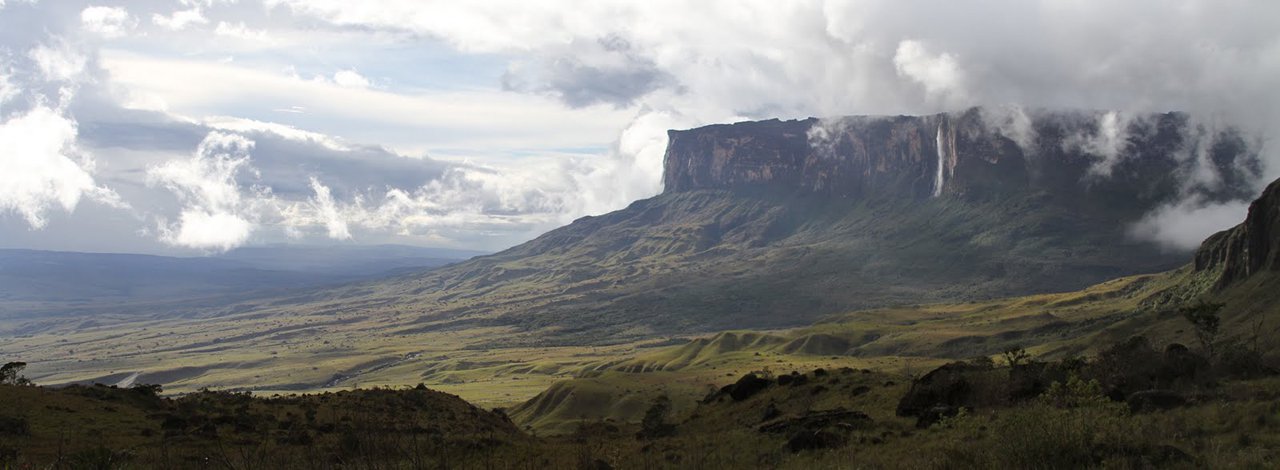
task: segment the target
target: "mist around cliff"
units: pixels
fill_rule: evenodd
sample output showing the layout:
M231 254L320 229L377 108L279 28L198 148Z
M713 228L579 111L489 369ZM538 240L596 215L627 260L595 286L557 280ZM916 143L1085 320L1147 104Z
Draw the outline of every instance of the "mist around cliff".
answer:
M216 252L255 242L329 240L507 246L582 216L607 212L660 192L666 130L754 119L956 112L982 105L1021 145L1029 141L1022 123L1032 110L1095 110L1099 131L1073 141L1099 158L1092 179L1106 178L1122 158L1131 117L1153 112L1184 111L1207 133L1233 126L1256 144L1265 163L1259 183L1280 176L1280 154L1269 145L1280 132L1280 96L1272 91L1280 71L1280 36L1270 19L1280 17L1280 4L1245 0L1135 1L833 2L565 3L486 2L480 6L425 2L383 2L372 8L350 2L271 0L260 2L189 2L101 7L73 2L6 2L0 11L0 102L4 116L0 138L28 158L0 160L0 174L24 176L0 181L0 232L17 247L151 251L158 247ZM1243 201L1208 201L1193 192L1134 224L1134 235L1181 247L1242 217ZM496 72L444 90L418 90L397 67L361 62L423 49ZM241 135L258 145L231 171L201 171L199 144L217 133ZM189 168L181 188L149 168ZM332 50L333 58L298 54L299 43ZM1214 174L1187 174L1189 185L1214 183ZM75 236L91 229L102 236L91 248ZM215 201L189 190L203 186L228 197ZM409 70L431 82L435 69ZM1197 148L1187 148L1185 158L1200 158Z

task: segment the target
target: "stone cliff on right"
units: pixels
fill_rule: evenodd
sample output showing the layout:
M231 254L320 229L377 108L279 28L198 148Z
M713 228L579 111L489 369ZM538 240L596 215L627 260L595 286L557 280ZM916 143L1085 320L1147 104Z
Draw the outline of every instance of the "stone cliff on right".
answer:
M1280 179L1269 185L1260 197L1250 205L1247 218L1240 225L1218 233L1206 240L1195 256L1195 270L1202 272L1208 271L1217 275L1213 288L1220 291L1242 283L1257 275L1273 274L1280 271Z

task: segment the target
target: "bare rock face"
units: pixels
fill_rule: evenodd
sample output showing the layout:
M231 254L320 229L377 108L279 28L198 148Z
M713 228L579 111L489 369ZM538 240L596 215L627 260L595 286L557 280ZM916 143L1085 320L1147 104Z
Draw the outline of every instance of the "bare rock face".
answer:
M1208 201L1252 198L1259 166L1244 139L1229 130L1197 125L1189 116L1173 113L1115 118L1114 113L1041 111L1029 113L974 109L963 112L922 116L868 117L749 122L672 132L665 160L665 192L610 213L582 218L508 250L431 271L384 280L372 296L363 286L346 290L365 304L410 306L422 312L393 330L402 333L498 325L533 332L474 347L606 344L665 334L804 325L829 314L893 305L968 300L1074 290L1120 276L1158 272L1184 265L1191 253L1167 250L1131 236L1130 226L1152 210L1191 195ZM852 346L814 336L791 347L841 353ZM705 345L731 347L736 340Z
M1136 212L1146 211L1186 190L1186 177L1207 160L1222 180L1218 186L1197 188L1213 199L1241 198L1241 182L1258 176L1256 155L1250 154L1243 139L1231 130L1209 130L1193 125L1185 114L1174 113L1133 116L1119 129L1106 129L1098 112L1036 112L1016 126L1008 124L999 112L975 108L965 112L918 116L866 117L746 122L669 132L669 144L665 159L664 185L667 193L707 189L816 193L833 197L865 199L955 197L986 199L1044 192L1070 204L1099 206Z
M1280 179L1269 185L1262 195L1251 204L1246 220L1236 227L1216 234L1204 242L1195 257L1195 269L1199 271L1222 270L1221 274L1214 287L1218 289L1224 288L1264 271L1280 272Z
M816 119L798 121L764 121L705 127L688 131L671 131L665 163L665 185L668 192L708 189L786 188L845 197L873 194L895 194L910 197L927 197L932 191L933 175L937 160L933 134L940 118L901 117L897 118L849 119L827 124Z

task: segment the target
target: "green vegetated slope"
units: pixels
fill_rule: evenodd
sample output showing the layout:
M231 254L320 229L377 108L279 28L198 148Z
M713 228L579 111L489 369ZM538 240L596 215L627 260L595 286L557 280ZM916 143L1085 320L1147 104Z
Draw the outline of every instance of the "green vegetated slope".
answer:
M850 312L807 327L767 332L731 331L628 358L613 359L584 367L577 378L567 380L513 410L515 421L548 432L567 432L583 421L607 417L623 422L637 422L642 416L638 409L627 415L612 407L617 400L639 401L664 393L688 400L706 392L709 386L754 370L790 371L810 367L868 367L894 374L911 375L948 361L979 357L997 357L1010 349L1024 349L1034 357L1049 360L1095 355L1099 350L1138 334L1163 342L1195 343L1191 328L1175 309L1196 301L1224 301L1222 337L1245 341L1261 340L1261 347L1270 350L1280 345L1273 340L1280 329L1280 303L1263 301L1278 284L1270 274L1217 293L1206 287L1215 271L1196 272L1192 266L1166 273L1122 278L1075 292L1037 295L958 304L939 304ZM579 386L592 390L593 400L583 401L568 399ZM666 382L646 387L627 387L637 380ZM1173 301L1171 295L1188 295L1188 291L1200 293ZM592 408L595 403L606 403L605 408ZM599 396L614 393L613 401Z
M710 191L669 194L637 203L624 211L575 223L508 253L474 262L480 270L513 277L490 290L463 282L458 297L476 296L518 299L529 285L569 283L553 302L533 310L518 302L498 319L530 328L551 327L551 337L578 343L623 337L637 328L662 333L750 327L764 328L804 324L828 313L888 304L988 297L1047 290L1071 290L1109 277L1170 267L1168 257L1145 245L1117 246L1119 226L1099 231L1096 223L1038 200L978 202L960 200L878 201L749 195Z
M304 295L215 306L182 307L164 313L99 315L91 322L50 320L14 326L23 336L0 349L32 364L32 373L59 382L101 379L113 374L193 372L164 383L186 387L260 387L270 390L313 390L354 383L343 378L364 375L363 383L402 384L424 380L408 367L435 367L424 358L466 356L487 350L625 344L661 337L736 328L779 328L808 324L824 315L879 305L942 301L1076 288L1113 276L1166 268L1168 256L1145 244L1123 245L1123 227L1092 223L1046 201L1005 199L984 202L950 198L917 201L837 199L701 190L660 195L614 213L580 220L508 251L424 273L309 292ZM43 361L62 361L52 368Z
M602 382L624 383L641 374L661 374L686 378L670 380L678 384L714 369L743 370L794 367L806 359L856 366L870 360L880 361L880 369L889 358L893 367L910 373L911 366L976 357L992 357L1009 350L1023 350L1040 359L1061 359L1095 354L1101 349L1134 336L1152 337L1162 342L1194 343L1192 328L1178 312L1180 308L1199 303L1221 303L1221 339L1238 344L1246 343L1263 352L1277 351L1274 339L1280 328L1280 281L1277 277L1280 255L1280 182L1271 185L1253 205L1243 224L1209 238L1194 256L1194 263L1165 273L1120 278L1074 292L1035 295L955 304L939 304L858 311L828 318L809 327L770 332L728 331L630 358L608 361L586 367L583 374L589 378L558 383L554 393L545 393L516 409L515 418L528 425L563 431L587 416L605 416L631 422L641 419L639 414L601 413L590 408L591 402L570 402L571 413L545 404L560 401L577 386L590 386L600 395ZM598 397L593 402L611 403Z
M0 458L39 465L62 458L88 465L125 461L156 467L212 460L231 467L456 466L671 468L814 467L1000 468L1097 466L1135 468L1270 467L1280 456L1280 385L1275 376L1276 285L1280 182L1270 187L1242 225L1208 239L1190 265L1166 273L1119 278L1075 292L855 311L791 330L727 332L677 345L638 350L626 359L604 350L578 355L573 379L556 383L531 400L502 413L482 411L454 397L427 390L388 389L270 398L207 391L168 401L139 390L98 387L44 388L0 386L5 402L19 405L0 411L0 432L7 437ZM1179 309L1202 302L1221 302L1222 329L1213 340L1217 354L1198 341ZM475 365L505 373L564 372L567 363L518 365L489 360ZM66 443L64 428L77 435L107 437ZM468 370L451 365L433 373Z

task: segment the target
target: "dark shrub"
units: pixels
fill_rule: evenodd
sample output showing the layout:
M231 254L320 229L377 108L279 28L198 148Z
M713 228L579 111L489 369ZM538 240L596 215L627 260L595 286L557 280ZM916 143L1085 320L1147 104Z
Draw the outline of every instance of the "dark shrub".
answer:
M160 384L135 384L129 389L132 391L139 394L150 397L157 397L162 393L163 389Z
M1169 390L1146 390L1144 391L1136 392L1128 397L1127 402L1129 408L1132 413L1140 413L1161 410L1167 410L1180 407L1186 405L1186 399L1181 395L1176 392Z
M1209 361L1189 350L1186 346L1176 343L1167 345L1162 356L1162 362L1157 375L1157 386L1163 388L1170 388L1199 385L1209 380L1210 376Z
M1218 373L1222 376L1237 379L1250 379L1270 375L1270 371L1266 365L1260 352L1236 343L1221 345L1218 349L1218 354L1214 365Z
M112 469L123 468L128 461L132 459L132 455L126 451L114 451L101 447L85 450L70 455L68 459L70 463L70 468L85 469L97 469L108 470Z
M20 374L24 370L27 365L25 362L9 362L0 367L0 385L17 385L21 386L32 385L30 381Z
M1153 379L1157 377L1162 366L1161 354L1154 350L1148 340L1141 336L1135 336L1102 352L1089 371L1088 377L1099 381L1108 397L1116 401L1123 401L1131 394L1138 391L1151 389L1156 385Z
M953 407L974 407L993 404L1004 401L1007 386L1008 374L1001 370L989 369L983 366L974 366L964 362L955 362L940 367L913 381L908 392L899 402L895 412L900 416L918 416L937 405L943 405Z
M767 379L756 376L753 372L744 376L731 386L728 392L731 398L735 401L741 401L751 397L768 387L771 382Z
M843 435L835 432L824 430L811 431L809 430L800 430L788 440L787 447L791 452L798 452L806 450L812 450L829 449L841 447L847 443L847 438Z
M941 421L945 418L957 416L962 411L960 407L944 405L936 405L919 414L915 427L923 429L927 428Z
M645 413L641 422L641 428L637 435L637 439L653 439L670 436L675 434L675 426L667 422L671 407L671 402L669 397L664 394L655 398L650 407Z
M30 434L30 429L29 424L26 418L21 416L0 416L0 435L21 436L26 436Z

